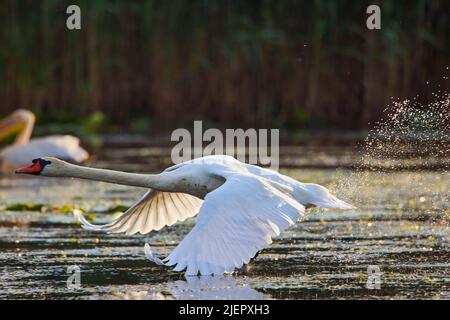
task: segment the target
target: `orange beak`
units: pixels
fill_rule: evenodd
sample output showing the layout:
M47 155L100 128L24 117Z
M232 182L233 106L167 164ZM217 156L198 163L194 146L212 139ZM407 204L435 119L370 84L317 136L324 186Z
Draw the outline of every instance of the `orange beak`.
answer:
M0 139L2 139L21 130L23 128L24 124L21 120L20 118L12 116L10 116L10 117L2 121L0 121Z
M20 168L15 171L15 173L22 174L39 174L41 171L42 170L41 165L39 161L34 161L33 159L33 163L30 165Z

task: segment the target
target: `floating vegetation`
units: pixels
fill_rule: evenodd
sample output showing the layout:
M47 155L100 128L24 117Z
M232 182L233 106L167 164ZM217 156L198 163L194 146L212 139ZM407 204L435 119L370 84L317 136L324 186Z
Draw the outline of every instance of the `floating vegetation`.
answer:
M57 208L54 208L54 210L58 211L63 214L72 214L74 210L76 207L75 206L70 204L66 204L61 207ZM83 211L83 209L78 209L81 210Z
M75 209L85 212L89 211L95 213L108 214L125 212L130 207L123 205L116 205L97 207L93 209L91 208L88 209L79 207L72 204L66 204L61 206L53 205L48 205L40 203L14 203L3 207L4 210L9 211L30 211L47 212L51 212L57 214L72 214ZM2 209L1 205L0 209Z
M105 213L109 213L126 212L124 211L128 210L129 206L119 205L115 205L117 206L113 206L109 208L105 211Z
M39 212L43 210L45 206L44 204L23 203L15 203L17 204L13 204L6 206L6 210L9 211L39 211Z

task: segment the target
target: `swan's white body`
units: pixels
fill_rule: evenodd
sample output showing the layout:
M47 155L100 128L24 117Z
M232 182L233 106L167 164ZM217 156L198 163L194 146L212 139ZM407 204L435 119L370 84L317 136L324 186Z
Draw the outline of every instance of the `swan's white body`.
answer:
M40 138L31 139L31 135L34 127L35 118L32 112L25 110L18 110L5 120L3 125L0 125L1 130L3 130L8 134L16 131L20 131L14 144L6 147L0 151L0 158L3 170L8 170L12 167L16 167L28 163L30 159L39 158L45 156L55 157L72 162L79 163L85 160L89 157L88 153L79 144L79 139L73 136L67 135L57 135Z
M196 225L167 258L161 260L153 255L149 245L144 248L148 259L160 265L175 266L174 271L186 270L186 275L205 275L231 272L249 262L258 251L268 246L274 237L303 217L306 207L312 205L328 208L350 209L354 207L330 194L326 188L316 184L302 183L273 171L244 163L228 156L209 156L185 162L169 168L157 175L132 174L108 170L88 168L68 164L53 158L45 158L44 162L51 164L42 169L41 174L49 176L67 176L151 188L142 199L111 223L104 225L94 225L85 220L82 215L78 214L84 228L89 230L133 234L138 232L145 234L194 216L198 213Z
M32 159L48 156L56 157L62 159L72 162L79 163L85 161L89 156L87 152L79 144L79 138L69 135L56 135L54 136L50 136L32 139L24 144L16 144L8 146L1 150L0 155L0 159L4 162L14 167L26 164Z

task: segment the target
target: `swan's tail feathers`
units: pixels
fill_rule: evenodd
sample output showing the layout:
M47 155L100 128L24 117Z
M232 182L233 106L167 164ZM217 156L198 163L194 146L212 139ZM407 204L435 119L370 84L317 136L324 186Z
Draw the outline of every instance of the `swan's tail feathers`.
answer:
M324 208L331 209L338 209L347 210L356 209L356 207L344 201L339 199L335 196L329 192L329 190L322 186L315 184L307 183L303 185L308 196L305 204L310 204Z
M89 156L88 152L84 149L80 147L79 147L75 150L73 150L72 157L73 157L73 161L77 163L81 163L88 159L89 157Z

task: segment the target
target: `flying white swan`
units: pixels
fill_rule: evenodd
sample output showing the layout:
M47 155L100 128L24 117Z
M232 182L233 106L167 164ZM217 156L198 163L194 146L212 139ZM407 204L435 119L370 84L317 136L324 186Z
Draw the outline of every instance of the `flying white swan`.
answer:
M28 163L30 159L38 158L44 156L52 156L67 160L71 162L81 162L87 159L89 156L85 150L79 146L79 139L73 136L67 135L58 135L32 139L30 141L35 121L35 116L31 111L25 110L16 110L7 118L0 122L0 139L14 133L19 132L13 145L7 147L0 151L0 159L2 163L2 167L4 171Z
M170 167L159 174L138 174L84 167L67 163L58 159L47 157L34 160L30 166L16 170L16 173L22 173L55 177L72 177L146 188L150 189L138 202L112 222L104 225L92 225L81 214L77 214L85 229L118 233L134 234L138 232L145 234L194 216L198 213L197 223L166 259L161 260L153 255L149 245L145 246L146 258L159 265L175 266L174 271L186 270L186 275L205 275L229 273L249 262L257 252L270 244L272 239L301 218L307 206L319 206L325 208L350 209L355 208L331 194L325 187L316 184L302 183L274 171L243 163L229 156L220 156L216 155L191 160Z

